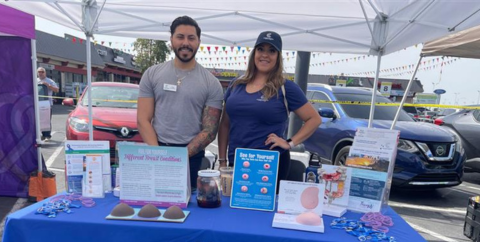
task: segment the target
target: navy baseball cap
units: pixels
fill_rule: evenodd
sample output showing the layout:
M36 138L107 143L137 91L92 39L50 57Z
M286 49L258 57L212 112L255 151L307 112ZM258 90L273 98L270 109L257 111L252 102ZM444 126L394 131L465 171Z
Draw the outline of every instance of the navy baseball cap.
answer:
M282 40L279 34L275 32L271 31L266 31L261 33L260 33L255 44L255 47L259 45L260 44L267 43L273 46L277 51L281 52L282 50Z

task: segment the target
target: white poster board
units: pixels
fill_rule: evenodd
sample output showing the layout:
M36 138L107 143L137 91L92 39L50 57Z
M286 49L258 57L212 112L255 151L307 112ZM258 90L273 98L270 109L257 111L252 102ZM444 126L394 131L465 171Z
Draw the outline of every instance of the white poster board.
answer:
M396 157L399 134L399 130L394 130L367 128L358 128L346 162L346 166L357 168L352 170L352 177L348 209L363 212L378 212L382 209L382 205L387 205L391 183L391 178L393 174L393 170Z
M159 207L169 207L175 205L181 208L186 208L190 199L191 191L188 152L186 147L145 146L141 145L123 144L118 144L120 174L120 201L132 205L139 205L152 204Z
M95 161L101 160L101 168L94 168L97 172L101 169L101 180L103 189L102 192L108 192L112 190L111 183L110 154L109 145L109 141L65 141L66 174L67 190L69 192L79 193L84 192L83 188L86 181L84 175L86 171L87 160L87 156L94 156L98 157ZM99 181L95 180L97 186Z

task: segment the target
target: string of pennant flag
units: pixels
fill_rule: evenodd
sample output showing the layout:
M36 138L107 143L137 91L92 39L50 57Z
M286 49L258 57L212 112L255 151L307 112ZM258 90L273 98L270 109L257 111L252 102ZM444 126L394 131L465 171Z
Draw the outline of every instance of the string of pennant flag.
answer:
M233 46L216 46L200 45L196 58L199 63L207 67L228 68L245 68L248 63L248 57L252 49L251 47ZM332 56L332 53L324 52L315 52L311 54L310 67L323 67L366 60L371 57L373 58L376 56L367 55L363 55L333 60L325 61L322 57L328 55ZM442 57L432 58L421 62L418 71L427 71L436 69L456 62L460 58ZM134 43L101 40L96 39L91 42L95 45L103 45L133 55L135 54ZM414 73L415 64L410 64L389 68L381 69L379 74L383 77L401 76ZM289 61L296 61L296 51L283 51L283 60L287 63L283 66L287 72L295 69L295 64ZM375 71L361 71L359 72L349 73L343 74L350 76L371 76L375 74ZM81 38L66 36L66 40L76 44L86 44L85 40ZM174 54L170 53L170 59L174 59Z

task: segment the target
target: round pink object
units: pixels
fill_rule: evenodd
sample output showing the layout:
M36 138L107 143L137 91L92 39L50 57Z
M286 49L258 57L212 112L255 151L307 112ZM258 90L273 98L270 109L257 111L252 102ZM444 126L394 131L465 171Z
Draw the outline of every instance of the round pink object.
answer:
M247 186L242 186L241 189L242 192L247 192L248 190Z
M270 164L266 163L265 165L264 163L264 169L268 170L269 168L270 170Z
M247 174L243 174L242 177L245 181L246 180L249 178L249 175Z
M261 188L261 193L266 194L268 192L267 188L263 187L265 188Z
M301 197L301 203L304 208L309 209L313 209L317 207L319 203L319 189L316 187L308 187L302 192Z
M308 213L303 213L297 216L296 218L296 222L300 224L314 226L318 226L322 224L322 220L321 220L320 216L312 212L306 212Z
M244 162L243 163L243 167L248 168L250 165L251 164L247 161L246 161Z
M267 182L269 180L268 176L263 176L262 179L263 182Z

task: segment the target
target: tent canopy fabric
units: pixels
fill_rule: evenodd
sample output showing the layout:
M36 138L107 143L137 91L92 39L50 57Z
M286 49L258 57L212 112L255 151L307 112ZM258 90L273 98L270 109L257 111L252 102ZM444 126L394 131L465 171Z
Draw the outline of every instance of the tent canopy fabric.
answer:
M0 4L0 15L3 20L0 23L0 36L16 36L25 38L30 39L35 39L35 27L34 16L12 8Z
M26 1L13 0L1 3L86 33L111 35L118 36L166 40L170 39L169 26L176 17L186 15L196 19L202 29L201 39L204 44L214 44L232 46L253 46L259 32L269 30L278 32L283 37L284 49L302 51L371 54L375 55L391 53L412 45L435 39L456 31L460 31L480 24L480 1L466 0L404 0L400 1L382 0L341 0L335 1L327 0L281 1L274 0L250 1L225 0L221 1L201 0L172 1L162 0L65 0L61 1L47 0ZM99 17L95 28L88 27L90 22L95 22L97 13Z
M35 128L35 115L34 106L35 100L33 80L31 40L35 37L35 17L0 4L0 54L0 78L2 86L0 90L0 133L2 137L0 144L0 196L28 197L28 181L30 173L38 168L38 153L35 140L37 134Z
M422 55L427 56L448 56L468 58L480 58L480 26L477 26L436 40L429 42L425 44L422 50Z

